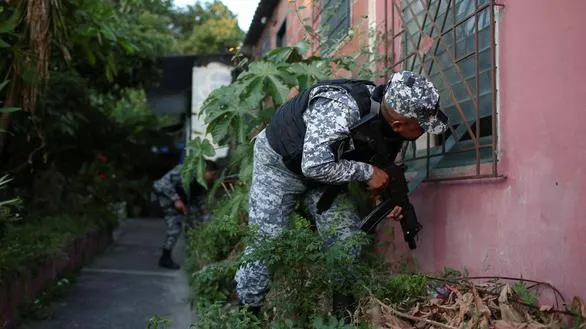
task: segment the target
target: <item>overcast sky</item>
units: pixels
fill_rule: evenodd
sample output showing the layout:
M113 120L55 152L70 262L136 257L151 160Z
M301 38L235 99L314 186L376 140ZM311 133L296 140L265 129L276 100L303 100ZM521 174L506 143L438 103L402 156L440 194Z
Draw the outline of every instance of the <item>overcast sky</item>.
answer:
M221 0L233 13L237 15L239 27L245 32L248 30L258 4L260 0ZM181 7L194 4L198 1L196 0L174 0L175 5ZM200 2L204 3L208 1L201 1Z

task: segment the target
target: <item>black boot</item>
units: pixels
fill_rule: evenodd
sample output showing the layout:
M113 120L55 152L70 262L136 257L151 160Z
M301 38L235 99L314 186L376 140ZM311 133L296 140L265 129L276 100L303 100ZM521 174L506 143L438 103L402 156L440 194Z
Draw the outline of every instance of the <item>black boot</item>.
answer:
M337 318L344 321L345 324L350 324L351 320L351 314L353 314L357 306L354 297L351 295L339 293L333 293L333 315Z
M171 254L171 250L165 249L163 249L162 255L159 261L159 266L165 268L176 270L180 268L180 266L172 260Z

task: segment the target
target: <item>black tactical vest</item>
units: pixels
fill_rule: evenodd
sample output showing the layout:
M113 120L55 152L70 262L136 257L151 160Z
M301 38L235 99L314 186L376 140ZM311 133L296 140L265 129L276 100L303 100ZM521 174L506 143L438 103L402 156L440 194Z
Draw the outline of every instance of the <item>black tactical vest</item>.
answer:
M266 129L266 135L269 143L274 150L283 157L284 164L293 172L302 175L301 166L301 161L306 128L303 115L308 106L310 92L314 88L324 85L334 85L344 88L354 99L357 103L360 111L360 117L362 118L369 114L371 109L371 95L366 85L376 86L371 81L363 80L339 79L337 80L331 80L321 81L292 98L281 106L275 113Z

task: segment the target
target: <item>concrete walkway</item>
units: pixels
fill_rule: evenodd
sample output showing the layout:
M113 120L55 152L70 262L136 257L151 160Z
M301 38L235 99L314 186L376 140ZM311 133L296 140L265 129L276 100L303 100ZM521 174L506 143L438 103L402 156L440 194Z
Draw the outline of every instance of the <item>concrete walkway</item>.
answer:
M187 329L192 322L192 314L188 304L189 290L186 276L184 270L175 271L158 268L157 263L160 252L160 245L164 235L164 224L162 220L148 219L130 219L123 222L115 235L115 244L87 268L83 269L75 284L63 299L55 303L55 316L48 320L24 323L21 329L67 329L71 328L92 329L137 329L146 328L149 319L155 314L171 321L170 329ZM181 264L183 263L183 245L181 240L175 248L175 260Z

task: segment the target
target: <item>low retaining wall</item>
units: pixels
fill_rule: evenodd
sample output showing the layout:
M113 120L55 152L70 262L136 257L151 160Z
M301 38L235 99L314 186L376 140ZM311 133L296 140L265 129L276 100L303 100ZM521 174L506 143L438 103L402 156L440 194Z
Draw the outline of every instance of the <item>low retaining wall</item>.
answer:
M19 277L0 285L0 328L5 329L14 328L20 319L19 308L33 302L47 287L53 283L60 277L66 274L75 272L94 259L96 255L107 248L113 241L112 235L113 227L105 227L88 233L69 242L62 250L64 254L63 256L49 261L37 268L30 269L24 274Z

